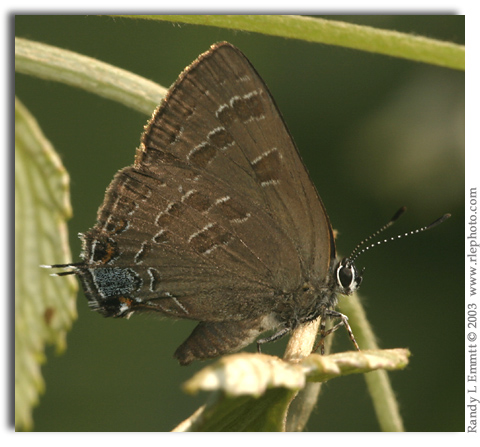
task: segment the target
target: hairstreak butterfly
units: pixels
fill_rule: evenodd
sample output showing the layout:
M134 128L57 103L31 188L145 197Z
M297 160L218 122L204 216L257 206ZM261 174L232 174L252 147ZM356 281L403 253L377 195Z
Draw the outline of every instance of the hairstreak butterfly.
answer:
M346 317L335 310L338 294L349 295L357 289L363 279L353 263L363 244L357 247L349 258L337 260L332 227L324 207L277 107L265 84L247 58L231 44L225 42L214 45L183 71L147 124L133 165L119 171L108 188L94 227L83 235L83 262L49 267L74 269L59 274L76 274L80 279L91 308L107 317L128 317L137 312L154 311L170 317L200 321L189 337L174 353L182 365L236 351L251 343L266 331L273 331L270 336L257 340L258 345L278 339L302 324L321 317L321 339L342 325L346 327L354 344L358 348ZM326 318L339 319L339 323L329 330L325 328ZM432 227L450 216L446 215L419 231ZM380 232L403 214L402 208Z

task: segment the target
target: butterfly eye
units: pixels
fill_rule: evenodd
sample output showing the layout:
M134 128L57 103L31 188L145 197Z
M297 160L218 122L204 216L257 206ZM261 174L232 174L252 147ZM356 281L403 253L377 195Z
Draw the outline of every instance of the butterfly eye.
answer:
M359 286L362 280L362 276L357 274L358 273L354 265L348 258L342 260L337 269L337 284L343 289L343 293L350 294L354 292Z
M339 269L338 276L340 284L344 289L348 289L352 283L353 273L351 268L347 266L343 266Z

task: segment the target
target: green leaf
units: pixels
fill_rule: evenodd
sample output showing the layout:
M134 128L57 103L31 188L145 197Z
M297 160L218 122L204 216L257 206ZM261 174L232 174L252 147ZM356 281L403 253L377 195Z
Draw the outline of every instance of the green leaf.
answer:
M221 431L240 432L285 431L284 425L289 404L295 395L295 391L284 388L274 388L267 391L259 398L247 395L234 397L221 392L216 392L205 406L201 407L193 416L180 424L174 431L217 432Z
M383 350L351 351L324 356L317 354L312 354L305 359L302 364L309 381L320 382L324 382L333 378L346 375L371 372L378 369L392 370L403 369L408 363L408 359L410 352L406 349L387 349Z
M32 409L39 401L38 395L46 388L41 373L41 365L45 360L45 344L54 344L59 352L65 349L67 332L76 316L75 299L78 285L73 276L52 282L47 272L40 268L40 264L70 261L66 221L71 215L69 199L69 178L52 146L42 133L37 123L22 103L16 99L15 104L15 425L17 429L32 429Z
M295 390L301 389L305 384L305 375L301 365L294 363L286 362L277 357L263 354L253 354L245 352L224 357L212 365L204 368L184 384L184 391L195 394L198 390L209 391L220 390L231 396L250 395L257 397L265 393L268 387L283 387Z
M244 353L227 356L200 371L184 384L184 390L190 393L201 391L215 391L209 402L188 419L178 426L174 431L273 431L302 430L315 403L319 388L310 386L309 390L314 394L314 400L305 401L306 395L301 395L301 405L294 403L287 417L290 405L299 390L308 385L307 381L323 382L333 378L355 373L365 373L380 369L394 370L404 368L408 363L409 350L404 349L394 349L339 353L327 356L312 354L300 362L291 363L269 355Z
M301 366L297 364L286 362L276 357L260 354L241 353L224 357L212 365L203 369L185 383L184 390L190 393L195 393L201 390L216 391L205 406L200 409L191 417L178 426L174 431L285 431L286 414L290 403L297 391L305 385L305 377Z

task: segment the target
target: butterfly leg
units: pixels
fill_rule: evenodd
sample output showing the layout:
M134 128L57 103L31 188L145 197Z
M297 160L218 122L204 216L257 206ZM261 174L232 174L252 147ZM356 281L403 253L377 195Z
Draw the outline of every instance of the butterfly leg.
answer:
M320 334L320 341L314 349L315 352L320 346L320 351L321 355L324 355L324 338L336 331L340 326L345 326L351 340L357 350L360 350L359 346L356 340L352 330L348 322L348 317L341 313L330 309L326 309L321 313ZM342 320L330 329L326 331L326 317L331 318L339 318Z
M284 327L279 331L275 333L271 336L269 337L257 340L257 352L261 354L261 345L267 343L277 341L291 331L291 327Z
M321 355L324 355L325 351L324 342L326 335L327 335L325 330L326 328L326 309L324 308L321 314L320 329L320 340L318 344L315 347L312 352L313 352L317 351L320 346L320 351Z
M326 316L332 318L339 318L342 320L328 331L325 335L326 336L332 333L336 330L343 325L346 329L352 342L357 350L360 351L360 349L352 330L348 322L348 317L342 313L332 310L326 310Z

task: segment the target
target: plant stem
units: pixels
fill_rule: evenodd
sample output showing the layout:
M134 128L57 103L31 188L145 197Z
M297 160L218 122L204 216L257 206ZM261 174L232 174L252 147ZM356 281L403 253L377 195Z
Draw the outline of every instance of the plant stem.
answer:
M15 71L45 79L64 83L74 87L78 87L103 97L114 100L143 113L149 116L165 95L168 90L155 83L132 73L95 59L73 52L41 43L21 38L15 38Z
M386 370L377 370L364 375L379 423L382 430L389 432L404 431L403 423L395 396ZM357 295L354 295L340 299L339 309L349 317L349 322L355 335L357 341L361 349L379 349L371 326L367 319L365 311Z
M123 15L127 18L157 20L195 24L253 32L339 46L381 54L465 71L465 46L456 44L404 33L320 18L301 16L271 15L150 15L146 16L138 15Z

